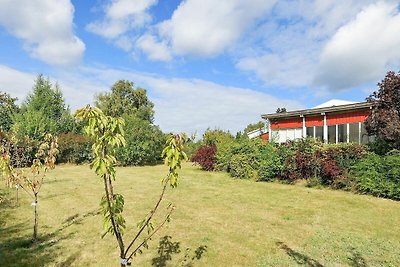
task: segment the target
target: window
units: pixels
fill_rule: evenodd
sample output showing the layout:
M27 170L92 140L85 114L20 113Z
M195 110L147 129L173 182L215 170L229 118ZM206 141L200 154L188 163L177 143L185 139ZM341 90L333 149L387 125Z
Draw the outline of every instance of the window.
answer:
M287 129L287 140L294 140L295 138L295 129Z
M359 123L353 123L349 124L349 140L350 142L359 143Z
M342 125L337 125L338 129L338 133L337 131L338 137L338 142L347 142L347 124L340 124Z
M372 136L370 137L367 132L365 128L365 124L363 123L361 123L361 144L366 144L373 140L373 137Z
M314 135L314 127L306 127L306 136L308 137L312 137L313 139Z
M328 126L328 143L333 144L337 143L336 142L336 125L330 125L332 126Z
M281 143L285 143L287 140L287 131L286 129L282 129L280 130L279 131L279 137L278 142Z
M301 139L303 136L303 130L302 128L298 128L296 129L295 130L295 139Z
M324 139L323 126L315 126L315 138L320 140L321 141L325 140Z

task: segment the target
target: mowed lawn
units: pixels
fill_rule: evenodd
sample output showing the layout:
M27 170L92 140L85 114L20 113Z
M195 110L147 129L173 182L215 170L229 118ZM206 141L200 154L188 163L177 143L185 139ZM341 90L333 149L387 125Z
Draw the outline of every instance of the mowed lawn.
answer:
M153 262L159 266L181 266L186 253L192 256L199 247L207 248L200 259L192 260L195 266L400 266L400 202L326 189L311 189L298 185L287 185L276 183L259 183L252 181L236 180L221 172L204 172L188 163L183 166L179 187L175 189L168 188L164 204L158 214L163 214L166 203L173 202L176 208L170 223L157 234L150 243L150 248L134 259L132 266L151 266ZM0 266L119 266L117 245L113 236L109 235L102 239L102 221L98 212L100 199L102 195L102 183L87 166L61 165L50 173L41 191L39 203L39 232L42 240L36 244L31 244L33 209L27 196L21 191L19 204L15 205L15 191L6 191L3 180L0 186L1 197L10 199L0 204ZM118 168L115 191L125 195L125 217L127 221L125 239L132 238L137 225L154 204L161 190L160 179L166 172L166 166ZM165 250L158 251L159 243L163 240Z

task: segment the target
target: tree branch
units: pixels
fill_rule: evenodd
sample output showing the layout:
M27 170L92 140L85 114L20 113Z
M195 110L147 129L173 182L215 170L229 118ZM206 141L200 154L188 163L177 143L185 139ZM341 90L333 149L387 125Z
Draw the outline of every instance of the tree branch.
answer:
M174 207L171 207L170 211L168 212L166 217L162 223L147 237L145 238L141 244L139 244L139 246L134 249L127 259L129 261L132 257L147 241L151 239L152 236L160 230L169 219L169 218L172 213L174 209Z
M125 254L127 254L134 243L139 237L143 231L149 223L152 218L153 217L161 202L165 193L170 177L169 178L169 174L167 178L164 182L165 182L161 193L159 198L154 207L151 211L147 220L146 221L142 226L134 238L130 243L125 252Z

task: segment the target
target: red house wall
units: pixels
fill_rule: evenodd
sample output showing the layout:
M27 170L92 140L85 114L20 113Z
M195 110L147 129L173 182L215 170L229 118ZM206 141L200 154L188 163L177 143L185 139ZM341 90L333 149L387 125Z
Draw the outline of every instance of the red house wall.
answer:
M356 111L344 112L346 113L333 114L327 113L326 116L327 121L327 125L343 124L359 122L364 122L371 112L368 108L368 110ZM294 118L276 120L272 121L271 125L271 129L277 129L298 128L302 128L303 124L303 117L298 117ZM306 127L319 126L324 126L324 116L320 115L316 116L305 116L305 123Z
M273 121L271 124L271 129L277 129L296 128L301 128L302 126L302 118L299 117L297 118L284 119L277 121Z
M361 122L365 121L368 116L369 116L370 112L370 110L366 110L362 111L350 112L338 114L327 114L327 125L343 124Z
M320 115L311 117L305 116L305 121L306 127L319 126L323 126L324 124L324 116Z

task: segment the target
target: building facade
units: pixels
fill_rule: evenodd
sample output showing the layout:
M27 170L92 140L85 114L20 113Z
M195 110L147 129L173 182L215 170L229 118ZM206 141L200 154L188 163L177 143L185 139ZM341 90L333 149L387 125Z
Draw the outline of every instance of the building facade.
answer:
M326 143L355 142L354 143L364 144L373 140L373 136L368 136L364 126L364 122L369 115L372 107L370 103L365 102L359 103L350 103L338 100L333 100L311 109L292 111L291 112L267 114L261 116L265 119L268 126L268 140L281 143L292 140L309 137L320 140Z

